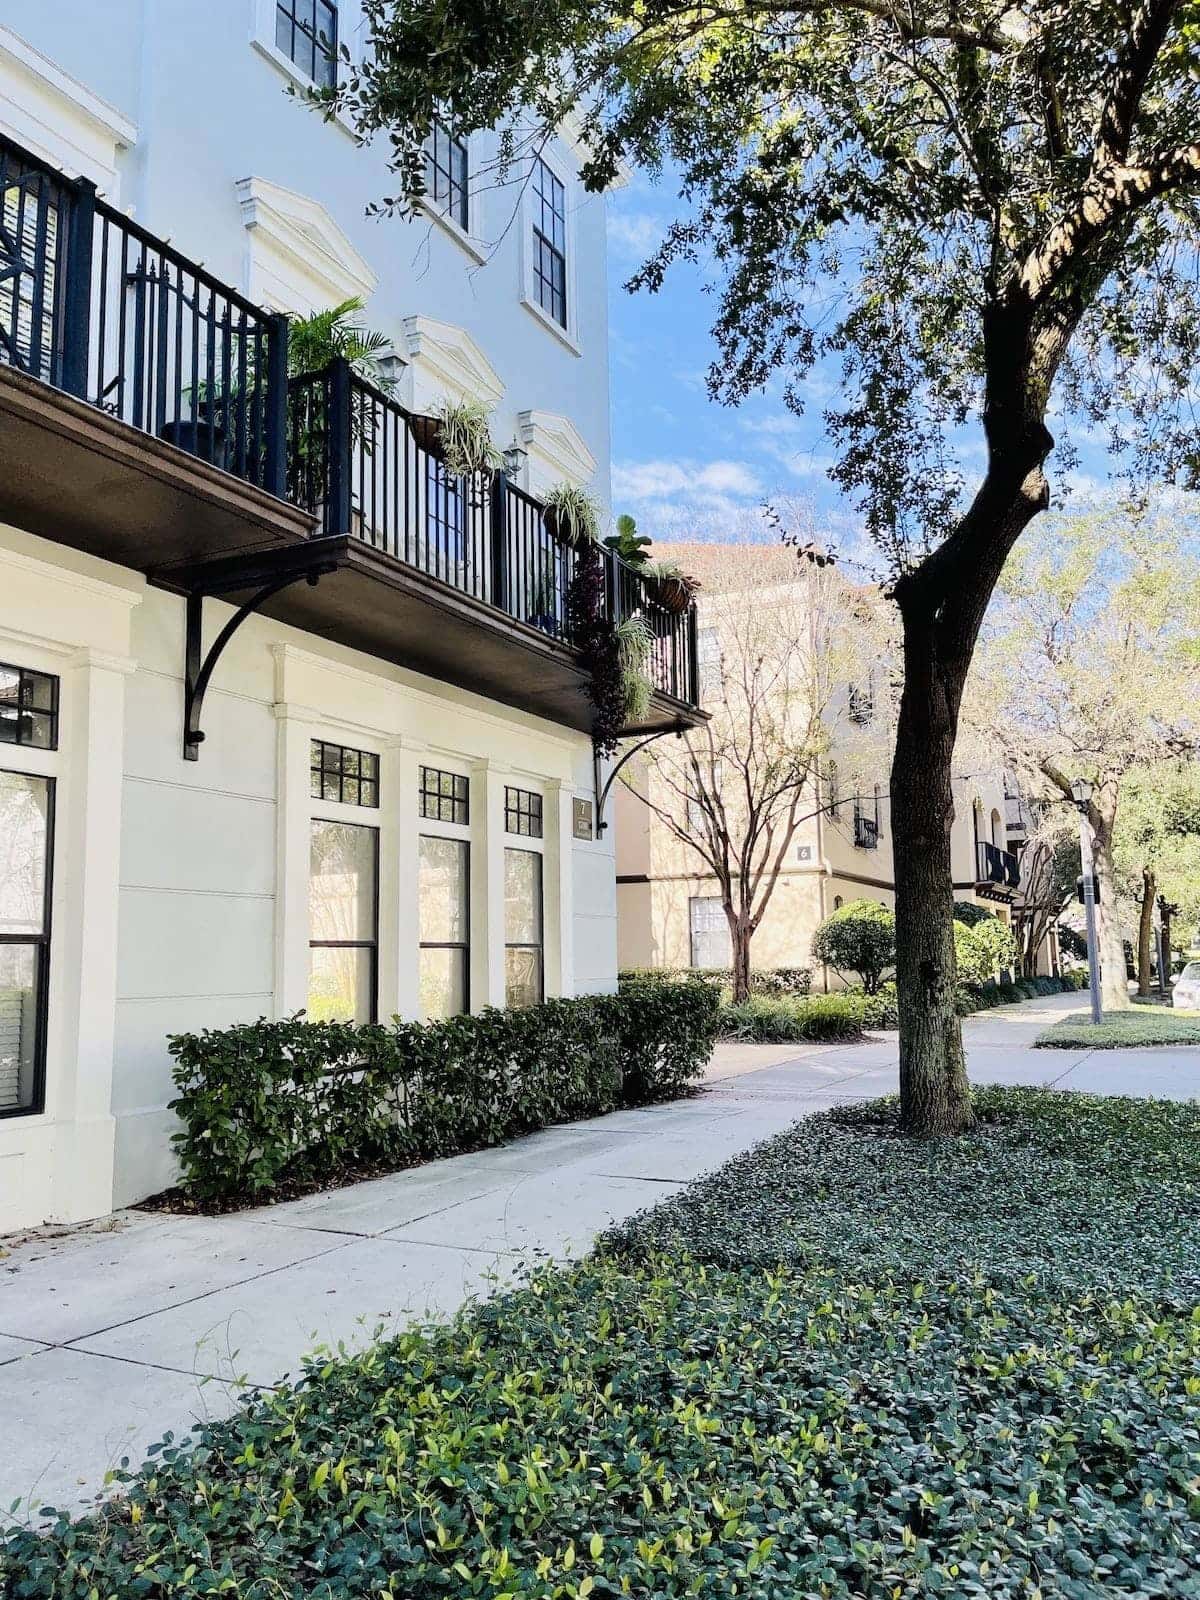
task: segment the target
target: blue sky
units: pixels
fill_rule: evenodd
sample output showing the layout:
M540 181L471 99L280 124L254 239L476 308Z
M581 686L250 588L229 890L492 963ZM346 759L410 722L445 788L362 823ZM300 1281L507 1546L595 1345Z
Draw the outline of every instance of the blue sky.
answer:
M766 501L789 506L792 516L808 516L819 539L874 563L860 541L858 517L826 475L831 451L822 416L837 374L819 369L809 379L805 414L799 417L785 406L778 391L753 397L735 409L708 399L705 376L716 349L710 329L716 307L697 268L673 267L659 293L628 293L623 284L656 245L677 209L672 190L637 174L627 186L609 195L610 350L612 402L613 510L635 514L642 531L656 536L725 537ZM1058 504L1069 490L1090 500L1103 496L1108 474L1104 451L1083 438L1078 471L1051 473ZM961 462L966 470L983 465L983 447L976 428L965 437Z

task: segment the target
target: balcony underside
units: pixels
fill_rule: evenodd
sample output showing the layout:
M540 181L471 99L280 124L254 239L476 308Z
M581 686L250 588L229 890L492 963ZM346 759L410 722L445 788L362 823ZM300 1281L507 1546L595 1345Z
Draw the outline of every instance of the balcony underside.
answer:
M274 548L306 538L314 523L310 514L104 412L12 368L0 364L0 518L46 538L141 571L195 561L229 552Z
M593 714L585 692L587 677L570 647L352 537L321 537L295 541L288 547L151 572L152 581L177 591L199 590L237 605L246 602L260 588L289 573L320 573L315 583L296 581L263 602L261 613L292 626L579 731L591 732ZM658 692L637 731L668 730L703 722L703 712Z

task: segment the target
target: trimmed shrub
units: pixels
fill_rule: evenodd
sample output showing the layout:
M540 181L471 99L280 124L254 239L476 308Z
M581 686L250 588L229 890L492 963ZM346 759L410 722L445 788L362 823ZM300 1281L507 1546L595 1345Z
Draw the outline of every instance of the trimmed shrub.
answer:
M895 916L888 908L866 900L856 900L842 906L820 924L813 939L812 954L817 961L830 965L841 975L850 972L858 974L866 993L875 994L888 970L894 966L896 957Z
M722 989L732 989L733 975L731 969L653 968L649 969L628 969L621 972L618 980L621 991L630 983L661 982L678 982L698 979ZM782 967L769 969L753 969L750 974L750 992L771 995L806 995L811 991L812 969L808 967Z
M186 1196L201 1204L225 1206L267 1200L284 1186L309 1185L498 1143L550 1124L678 1096L694 1082L712 1052L719 999L705 983L654 984L629 984L619 995L556 1000L521 1010L492 1010L423 1024L397 1020L390 1026L305 1021L301 1016L175 1036L169 1040L177 1098L170 1103L183 1124L173 1137Z
M722 1037L755 1042L836 1041L861 1039L866 1021L867 997L853 994L830 994L795 998L753 995L742 1005L727 1004L721 1008L718 1026Z
M969 923L956 915L954 923L956 962L960 982L967 986L981 984L995 978L998 973L1013 966L1017 956L1016 941L1010 929L995 915L985 912ZM969 908L978 911L983 908Z

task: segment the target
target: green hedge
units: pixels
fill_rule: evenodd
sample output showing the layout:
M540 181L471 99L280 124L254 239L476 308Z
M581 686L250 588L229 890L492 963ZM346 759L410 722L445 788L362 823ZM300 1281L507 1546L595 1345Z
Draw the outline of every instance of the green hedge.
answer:
M182 1125L174 1138L185 1194L203 1205L264 1201L280 1190L485 1146L558 1122L681 1095L694 1083L712 1051L719 1001L715 991L701 982L674 985L630 984L619 995L557 1000L523 1010L496 1010L424 1024L403 1021L367 1026L292 1018L174 1036L170 1041L177 1098L170 1102Z
M676 982L700 979L722 989L731 989L733 977L731 968L663 968L626 969L619 973L619 987L648 982ZM754 994L804 996L810 994L813 974L812 967L754 968L750 974L750 990Z

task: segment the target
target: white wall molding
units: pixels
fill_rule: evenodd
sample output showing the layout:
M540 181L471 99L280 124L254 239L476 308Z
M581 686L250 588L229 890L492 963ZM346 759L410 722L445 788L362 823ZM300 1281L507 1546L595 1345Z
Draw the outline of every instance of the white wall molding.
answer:
M368 300L378 284L378 275L322 203L256 175L239 180L236 188L249 243L247 290L251 298L269 303L277 309L306 315L355 297Z
M504 383L482 348L464 328L419 315L406 318L403 324L406 354L408 358L409 403L417 410L429 410L442 399L476 399L493 409L504 396Z
M564 481L581 488L591 480L596 470L596 459L575 424L566 416L530 408L518 413L518 441L529 454L530 490L536 494Z
M71 175L88 177L114 203L119 203L118 159L121 151L134 145L139 133L134 122L66 72L11 29L0 24L0 129L37 155Z

